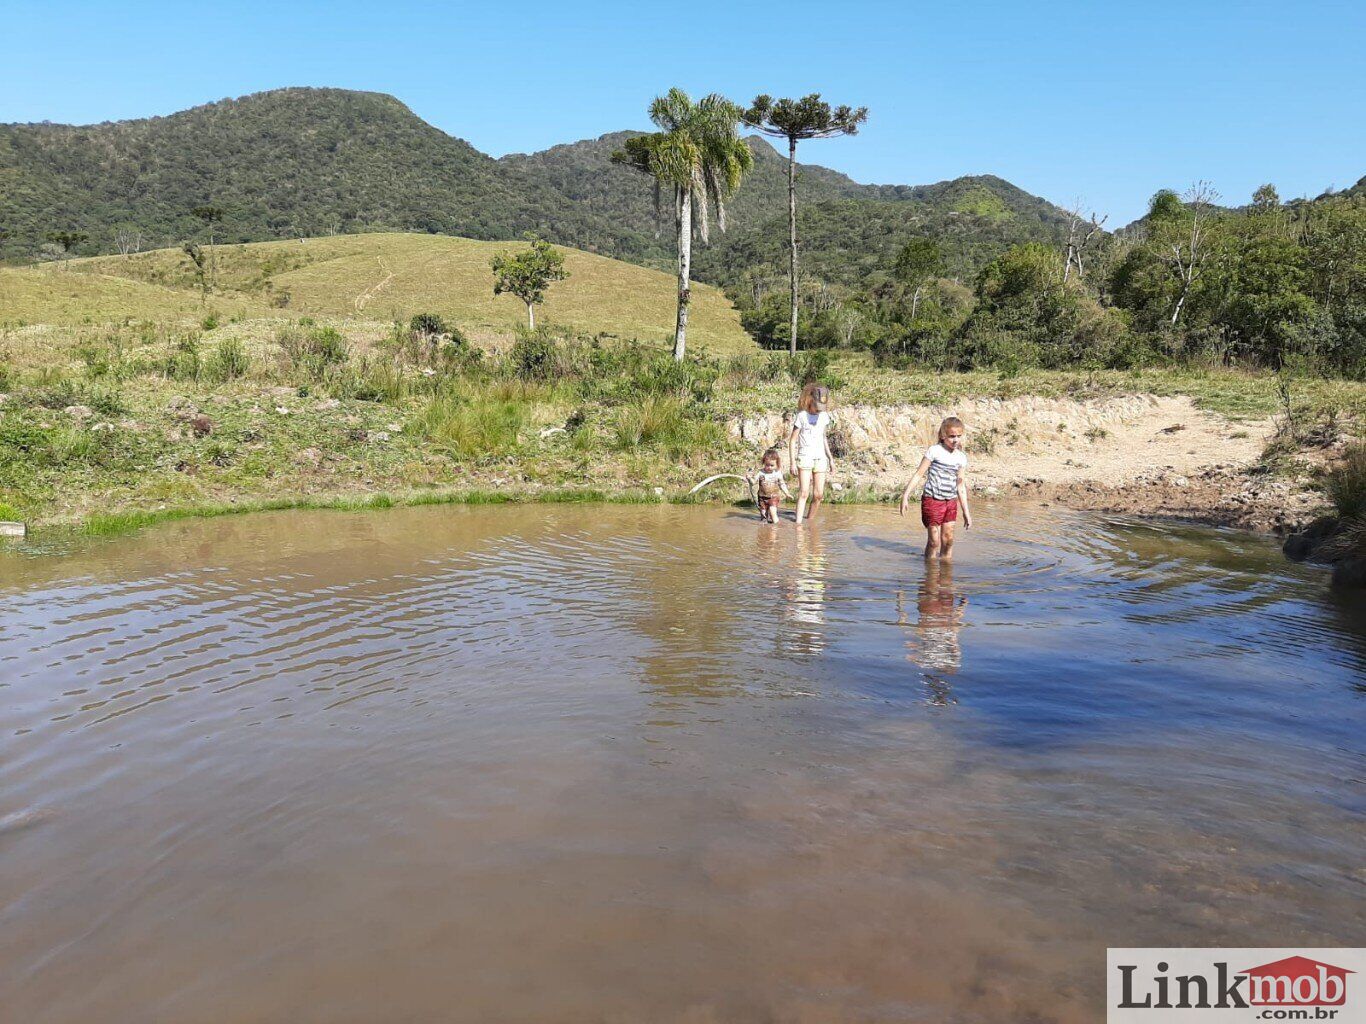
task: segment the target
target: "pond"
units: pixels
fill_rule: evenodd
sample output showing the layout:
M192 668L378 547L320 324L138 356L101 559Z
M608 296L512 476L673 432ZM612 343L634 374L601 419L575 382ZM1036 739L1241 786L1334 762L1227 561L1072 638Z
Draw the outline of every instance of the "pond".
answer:
M739 509L663 506L434 507L373 513L277 513L173 524L119 539L12 547L0 557L0 985L11 1020L39 1022L736 1021L1093 1021L1102 1017L1106 946L1363 946L1366 602L1332 594L1323 571L1287 564L1267 538L984 501L953 566L925 566L916 529L885 508L827 508L816 525L764 527Z

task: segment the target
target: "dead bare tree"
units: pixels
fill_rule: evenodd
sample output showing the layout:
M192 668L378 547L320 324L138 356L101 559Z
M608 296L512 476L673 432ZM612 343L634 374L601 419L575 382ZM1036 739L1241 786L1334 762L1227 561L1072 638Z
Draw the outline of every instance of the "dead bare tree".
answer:
M1093 210L1088 218L1082 218L1082 203L1079 198L1068 212L1068 231L1065 247L1064 284L1068 281L1074 268L1079 278L1085 276L1084 259L1087 248L1101 231L1104 223L1108 218L1108 214L1097 219L1097 213Z
M142 233L132 228L121 228L116 232L115 243L119 253L125 256L140 252L142 247Z
M1221 196L1207 180L1194 183L1181 198L1190 215L1186 222L1167 240L1168 253L1165 258L1178 279L1180 290L1170 320L1171 327L1175 327L1195 283L1203 272L1209 249L1208 231L1213 215L1213 206Z
M861 310L856 307L845 305L841 305L836 314L836 322L844 347L848 348L852 347L853 338L863 323L864 316Z

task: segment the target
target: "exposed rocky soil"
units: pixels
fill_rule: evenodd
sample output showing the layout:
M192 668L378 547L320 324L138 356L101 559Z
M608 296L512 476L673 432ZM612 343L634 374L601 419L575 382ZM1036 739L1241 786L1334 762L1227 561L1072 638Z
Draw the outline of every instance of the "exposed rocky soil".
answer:
M905 485L943 417L958 414L966 423L973 489L986 494L1016 494L1077 508L1169 517L1283 533L1301 527L1323 511L1323 498L1299 480L1269 474L1258 461L1275 428L1272 420L1236 422L1197 408L1189 398L1130 395L1091 401L1027 397L1007 400L981 399L954 406L856 407L837 409L835 480L845 487L891 492ZM784 440L788 424L784 416L770 415L731 422L731 433L761 447Z

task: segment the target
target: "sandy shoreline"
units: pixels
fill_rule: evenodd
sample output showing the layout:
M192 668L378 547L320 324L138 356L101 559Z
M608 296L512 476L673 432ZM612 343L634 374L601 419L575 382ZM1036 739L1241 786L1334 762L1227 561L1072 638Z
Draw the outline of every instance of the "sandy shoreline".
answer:
M1260 461L1277 429L1274 419L1233 420L1198 408L1190 398L1128 395L1085 401L1028 397L1007 400L975 399L949 406L851 407L836 411L842 432L834 479L853 493L893 493L905 484L943 415L960 415L967 423L972 486L978 494L1019 496L1078 509L1160 517L1281 534L1298 530L1327 509L1322 495L1307 484L1312 458L1297 459L1293 475L1270 474ZM730 434L762 447L786 436L781 415L731 421Z

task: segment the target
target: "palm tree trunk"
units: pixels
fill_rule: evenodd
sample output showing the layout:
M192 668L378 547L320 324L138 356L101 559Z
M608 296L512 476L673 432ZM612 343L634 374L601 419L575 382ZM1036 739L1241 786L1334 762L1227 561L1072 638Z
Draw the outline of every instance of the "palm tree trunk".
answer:
M684 358L686 343L686 334L690 296L690 274L692 219L692 203L691 188L679 189L677 208L678 240L678 299L674 354L675 360L680 361Z
M789 347L790 355L795 356L797 352L798 308L798 264L796 202L796 155L797 141L795 137L789 137L788 199L790 256L790 336Z

